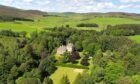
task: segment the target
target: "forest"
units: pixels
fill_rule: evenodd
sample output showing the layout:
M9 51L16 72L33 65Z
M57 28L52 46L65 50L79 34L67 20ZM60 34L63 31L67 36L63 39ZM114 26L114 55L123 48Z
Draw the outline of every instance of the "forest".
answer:
M57 70L59 66L75 68L84 69L84 73L79 73L76 78L72 84L97 84L95 83L104 84L140 84L140 59L139 54L140 56L139 48L140 50L140 44L134 41L130 40L127 36L139 35L140 32L136 30L140 27L139 25L131 24L132 25L127 24L121 25L112 26L106 29L99 32L94 30L80 30L72 28L67 26L57 27L51 28L46 31L38 32L36 31L31 33L29 38L26 32L15 32L11 30L0 30L0 61L1 59L0 66L0 83L3 84L53 84L53 80L49 77ZM66 45L69 42L74 44L74 50L71 52L66 52L58 59L56 55L57 48L62 45ZM71 84L69 78L66 73L61 79L58 84Z

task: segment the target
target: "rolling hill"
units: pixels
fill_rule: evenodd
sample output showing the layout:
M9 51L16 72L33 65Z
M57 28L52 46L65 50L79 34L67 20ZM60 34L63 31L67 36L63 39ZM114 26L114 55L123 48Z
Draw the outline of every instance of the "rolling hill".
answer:
M26 18L24 17L28 18L36 16L41 16L51 14L55 15L55 14L59 15L58 14L67 15L71 14L69 15L78 15L76 14L81 15L92 15L93 17L93 15L97 17L118 17L127 18L140 19L140 14L133 13L119 12L110 12L104 13L96 12L82 13L69 12L57 13L49 13L38 10L28 10L20 9L12 7L1 5L0 6L0 16L5 16L18 17L22 17Z
M0 16L4 16L15 17L20 17L27 18L35 16L40 16L45 15L48 13L37 10L25 10L12 7L0 5Z

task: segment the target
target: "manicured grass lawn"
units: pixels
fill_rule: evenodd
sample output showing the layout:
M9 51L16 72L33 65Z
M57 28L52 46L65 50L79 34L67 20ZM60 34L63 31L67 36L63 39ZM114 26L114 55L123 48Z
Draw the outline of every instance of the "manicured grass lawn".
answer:
M129 37L130 39L135 41L139 43L140 43L140 35L134 35L136 36L131 36Z
M67 75L70 81L70 84L73 84L74 80L75 80L77 75L80 73L82 73L83 69L70 68L66 67L57 67L59 68L55 71L56 72L49 77L52 78L52 79L54 83L55 84L60 84L60 79L64 76L62 75Z

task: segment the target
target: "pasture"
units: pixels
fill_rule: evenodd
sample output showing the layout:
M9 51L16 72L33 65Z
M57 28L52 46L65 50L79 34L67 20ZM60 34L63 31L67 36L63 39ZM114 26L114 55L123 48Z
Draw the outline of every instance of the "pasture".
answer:
M57 16L53 16L52 14L52 16L42 17L38 17L34 18L34 22L19 21L11 22L0 22L0 27L1 31L3 29L10 29L14 31L19 31L17 32L26 31L28 33L35 31L44 31L43 28L47 28L58 27L68 25L71 27L84 30L95 30L99 31L106 28L107 25L125 24L140 24L140 21L138 20L131 19L127 18L109 17L96 17L93 15L86 15L82 14L84 15L78 14L58 14ZM89 27L76 27L78 26L76 25L81 23L95 23L99 25L99 28Z

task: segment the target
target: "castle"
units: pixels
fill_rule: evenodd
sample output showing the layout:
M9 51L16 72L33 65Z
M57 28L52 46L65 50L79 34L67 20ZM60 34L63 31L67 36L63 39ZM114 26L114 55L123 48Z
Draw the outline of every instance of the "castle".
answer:
M68 43L65 47L65 45L60 46L57 50L57 53L55 54L59 55L63 55L66 51L71 52L73 51L74 47L75 46L71 43Z

